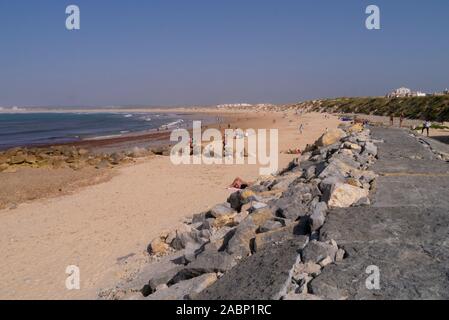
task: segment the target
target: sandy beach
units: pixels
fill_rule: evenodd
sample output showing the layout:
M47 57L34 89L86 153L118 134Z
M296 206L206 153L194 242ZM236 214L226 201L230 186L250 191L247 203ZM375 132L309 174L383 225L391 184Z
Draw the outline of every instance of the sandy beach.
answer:
M188 216L205 210L214 204L225 201L230 192L227 187L237 175L251 181L259 176L258 165L187 165L174 166L168 157L153 156L135 163L123 166L106 174L92 173L90 183L82 179L80 185L75 184L60 196L59 189L34 195L34 200L20 200L11 207L0 211L0 253L4 259L0 269L0 299L96 299L100 291L111 287L119 281L131 277L137 268L148 259L146 248L150 241L163 231L171 228ZM306 114L301 117L293 113L250 113L245 116L236 117L232 123L232 127L249 128L279 128L279 168L286 166L295 156L283 152L291 148L303 148L314 141L328 128L333 129L340 123L336 117L325 118L323 114ZM69 291L65 288L66 268L69 264L80 267L81 289ZM2 179L8 175L22 175L22 183L27 185L27 177L33 176L19 172L13 173L1 173L1 188L8 188L14 179ZM45 175L41 175L41 180L35 177L33 183L47 184ZM304 132L300 136L298 126L304 123ZM17 179L15 185L10 187L20 191ZM80 170L79 176L90 175Z

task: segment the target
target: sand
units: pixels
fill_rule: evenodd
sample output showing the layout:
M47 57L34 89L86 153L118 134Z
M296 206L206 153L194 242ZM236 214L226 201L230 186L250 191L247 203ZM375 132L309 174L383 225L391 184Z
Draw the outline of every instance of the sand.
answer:
M81 188L69 194L49 197L21 203L14 209L0 210L0 253L2 260L0 267L0 299L96 299L102 289L110 288L124 278L129 277L148 257L145 251L149 242L163 231L171 229L186 217L205 210L217 203L224 202L230 192L226 187L237 176L250 180L256 179L259 174L258 165L204 165L174 166L167 157L155 157L118 169L113 178L102 183ZM233 126L257 128L279 128L280 151L304 146L314 142L326 128L335 128L339 122L337 118L325 119L322 114L307 114L301 117L293 114L273 113L257 115L248 120L243 116ZM80 267L81 290L67 290L65 286L66 268L69 264ZM279 158L280 167L286 166L295 156L282 153ZM299 123L306 124L303 135L298 134ZM41 182L45 184L44 175Z
M0 210L6 208L15 208L20 203L45 197L58 196L72 193L77 191L80 187L84 187L106 181L114 174L113 170L98 170L92 167L77 171L67 168L54 169L48 168L35 169L31 168L23 168L15 173L0 173Z

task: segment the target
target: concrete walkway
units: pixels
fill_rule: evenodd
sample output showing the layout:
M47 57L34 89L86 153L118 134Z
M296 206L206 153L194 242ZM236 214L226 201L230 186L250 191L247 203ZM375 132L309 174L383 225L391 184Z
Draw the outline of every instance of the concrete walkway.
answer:
M449 299L449 163L439 160L431 148L447 153L449 146L426 139L418 139L405 130L378 128L372 128L374 138L384 140L379 145L379 159L372 169L380 175L376 183L376 189L372 196L372 205L368 207L358 207L334 210L329 212L326 222L321 231L321 241L333 239L346 251L346 257L342 262L325 267L322 274L312 281L310 285L314 294L331 299ZM366 282L370 275L366 271L369 266L376 266L380 272L380 289L367 289Z

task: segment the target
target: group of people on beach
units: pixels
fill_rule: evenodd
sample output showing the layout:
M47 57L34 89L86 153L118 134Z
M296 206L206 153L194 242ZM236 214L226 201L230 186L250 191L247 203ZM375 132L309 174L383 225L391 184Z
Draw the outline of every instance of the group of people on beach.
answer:
M403 122L405 118L403 113L401 113L399 119L399 127L402 128L403 124ZM393 126L394 124L394 116L392 113L390 116L390 126Z

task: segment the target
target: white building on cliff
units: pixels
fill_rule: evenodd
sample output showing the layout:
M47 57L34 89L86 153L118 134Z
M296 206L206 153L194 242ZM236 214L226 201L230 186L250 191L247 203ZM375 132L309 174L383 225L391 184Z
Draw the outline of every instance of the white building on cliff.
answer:
M420 91L412 91L411 89L403 87L396 89L387 95L388 98L392 98L409 97L425 97L426 95L427 94Z

